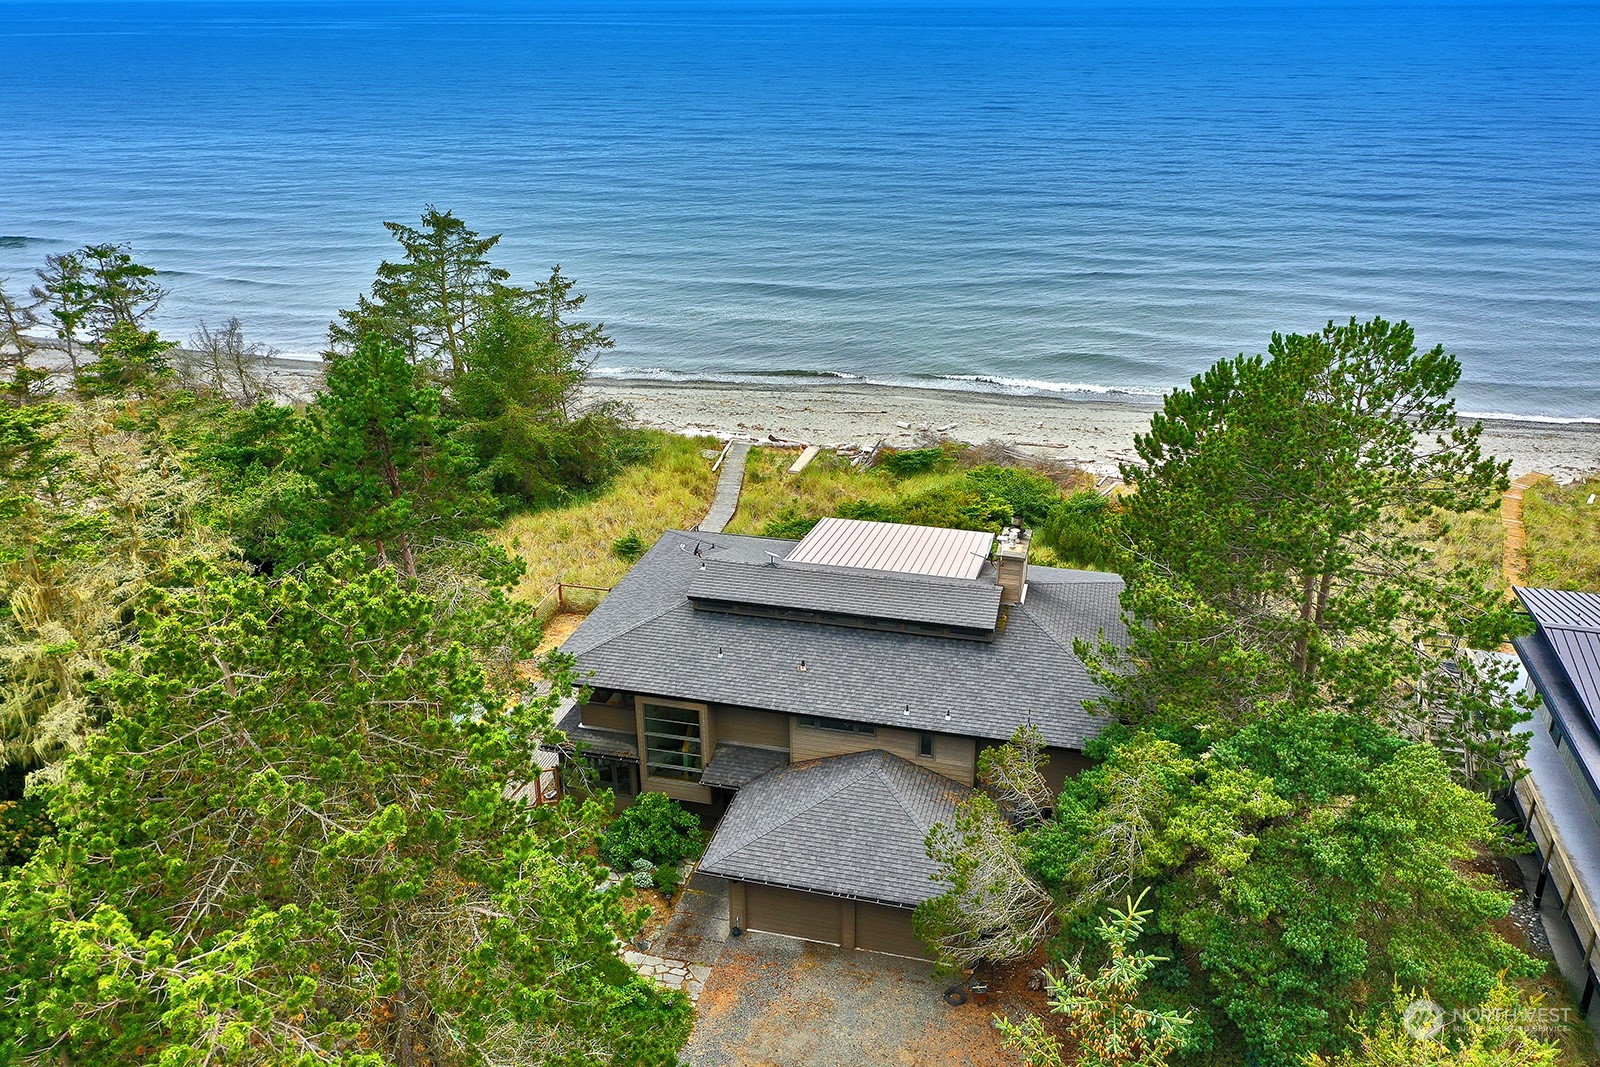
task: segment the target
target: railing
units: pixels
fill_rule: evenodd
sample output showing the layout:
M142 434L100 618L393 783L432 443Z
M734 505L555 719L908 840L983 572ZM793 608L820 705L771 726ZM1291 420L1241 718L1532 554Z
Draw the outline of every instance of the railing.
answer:
M535 617L543 621L556 614L571 612L587 612L593 610L601 596L611 591L611 587L601 587L572 583L557 582L535 605ZM568 590L599 594L593 597L569 597Z

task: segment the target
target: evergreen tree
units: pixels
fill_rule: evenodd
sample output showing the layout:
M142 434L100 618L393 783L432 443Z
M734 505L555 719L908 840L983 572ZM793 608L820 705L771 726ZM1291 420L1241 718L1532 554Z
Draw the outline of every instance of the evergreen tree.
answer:
M29 365L29 360L38 350L41 344L27 331L40 324L34 305L21 303L7 293L0 281L0 389L11 404L20 405L48 398L48 371Z
M381 565L393 565L409 578L418 577L417 551L432 539L455 537L481 526L492 512L492 500L475 486L470 455L449 434L438 389L421 381L421 373L390 340L374 335L361 339L352 352L328 366L325 391L307 408L304 428L296 450L296 464L314 488L319 510L310 519L323 539L349 539L369 547Z
M619 956L619 939L636 935L641 921L592 855L599 805L530 807L509 798L507 786L536 774L534 747L550 727L551 698L525 703L488 688L465 648L441 639L427 598L347 555L276 580L208 573L153 601L141 618L141 640L106 686L111 720L51 795L56 834L0 890L0 969L9 993L0 1004L0 1059L17 1065L163 1063L460 1065L523 1062L559 1065L671 1065L693 1018L687 999L634 973Z
M1066 904L1065 922L1073 923L1137 882L1149 884L1159 931L1173 943L1173 956L1192 961L1193 1003L1213 1006L1264 1064L1296 1064L1307 1054L1341 1048L1351 1025L1379 1007L1370 996L1393 985L1428 988L1449 1006L1481 1003L1502 973L1530 977L1543 966L1509 945L1491 925L1507 914L1511 897L1465 865L1482 854L1511 847L1488 801L1453 782L1435 749L1347 712L1308 713L1285 706L1198 753L1144 731L1106 738L1109 759L1067 785L1053 821L1027 838L1031 865Z
M1501 690L1504 672L1471 651L1498 647L1523 625L1514 607L1464 569L1444 573L1428 566L1415 519L1482 509L1504 488L1506 465L1480 454L1481 426L1460 423L1450 393L1460 376L1459 363L1440 347L1419 354L1410 327L1377 319L1307 335L1273 336L1268 355L1222 361L1168 398L1135 448L1142 462L1122 472L1135 491L1124 499L1121 527L1128 546L1126 607L1136 623L1122 671L1101 672L1117 694L1114 709L1122 718L1162 720L1214 731L1237 728L1274 701L1330 702L1460 751L1458 772L1486 787L1500 786L1517 745L1509 730L1523 713Z
M330 339L337 350L353 347L367 334L378 334L402 346L413 363L452 380L465 370L465 337L484 303L502 289L510 274L490 264L488 254L500 240L500 235L482 237L450 212L440 212L430 204L422 215L420 228L389 221L383 224L402 246L404 257L398 262L385 261L379 266L370 297L361 297L356 310L340 312L340 320L330 328Z
M80 369L83 339L94 305L91 280L80 252L47 255L44 266L37 271L38 283L30 290L38 308L43 308L53 324L56 334L63 344L75 386Z

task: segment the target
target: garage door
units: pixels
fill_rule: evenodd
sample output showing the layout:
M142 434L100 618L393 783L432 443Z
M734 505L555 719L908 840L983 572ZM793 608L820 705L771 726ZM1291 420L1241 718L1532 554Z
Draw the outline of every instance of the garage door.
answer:
M912 910L859 902L856 905L856 933L857 947L862 950L886 953L922 959L929 958L926 948L912 933Z
M749 929L837 945L841 943L840 901L834 898L755 884L746 883L746 924Z

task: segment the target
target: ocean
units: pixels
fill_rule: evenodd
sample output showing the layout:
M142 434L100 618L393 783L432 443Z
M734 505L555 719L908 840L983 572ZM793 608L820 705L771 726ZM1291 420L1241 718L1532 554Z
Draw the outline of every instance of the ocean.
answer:
M495 260L529 282L560 263L616 338L598 373L703 379L844 377L961 389L1148 397L1235 353L1263 351L1273 331L1312 332L1330 319L1400 317L1462 358L1461 408L1523 417L1600 419L1600 8L1592 4L1085 2L986 4L665 0L646 2L15 2L0 0L0 278L16 294L47 254L98 241L130 242L171 291L156 321L173 338L237 314L251 335L289 354L315 355L336 309L351 304L394 248L382 220L414 221L432 203L503 239Z

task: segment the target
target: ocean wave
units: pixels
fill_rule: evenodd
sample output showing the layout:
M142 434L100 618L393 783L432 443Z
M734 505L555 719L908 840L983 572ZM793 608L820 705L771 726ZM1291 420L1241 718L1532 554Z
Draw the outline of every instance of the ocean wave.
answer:
M1161 389L1064 382L985 375L936 375L935 380L957 383L966 383L978 387L977 391L1002 393L1008 395L1049 395L1082 393L1105 396L1122 396L1144 398L1162 397L1166 391Z
M1462 419L1473 420L1483 420L1541 424L1600 426L1600 418L1588 417L1569 417L1498 412L1460 411L1459 415Z

